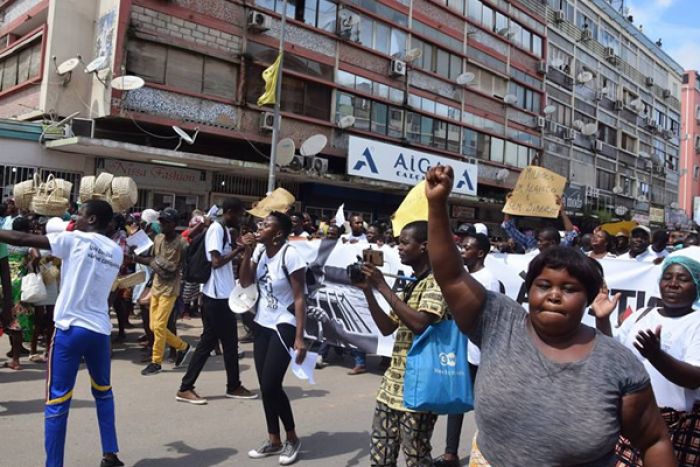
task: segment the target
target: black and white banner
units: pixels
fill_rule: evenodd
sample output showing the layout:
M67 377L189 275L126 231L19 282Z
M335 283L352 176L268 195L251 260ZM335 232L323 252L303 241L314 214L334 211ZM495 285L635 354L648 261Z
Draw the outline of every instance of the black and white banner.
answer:
M308 313L306 331L307 337L321 341L325 339L331 345L345 347L356 347L369 353L390 357L393 345L393 336L382 336L372 318L362 290L352 285L347 274L347 266L362 258L362 251L370 246L366 243L347 244L328 240L300 240L290 242L305 260L316 276L316 285L310 288L307 300ZM641 263L631 260L605 259L600 262L605 272L606 282L612 294L621 293L622 297L616 311L611 317L613 327L619 324L624 314L655 303L659 298L658 285L660 266L649 263ZM527 307L527 292L524 287L524 279L530 260L535 256L525 255L490 254L487 258L486 265L503 284L507 295ZM384 265L381 269L384 273L410 275L412 271L410 267L401 264L396 248L383 246ZM401 281L387 277L387 283L398 291L405 286ZM375 292L379 304L388 313L389 307L385 300ZM594 317L585 314L583 322L594 327Z

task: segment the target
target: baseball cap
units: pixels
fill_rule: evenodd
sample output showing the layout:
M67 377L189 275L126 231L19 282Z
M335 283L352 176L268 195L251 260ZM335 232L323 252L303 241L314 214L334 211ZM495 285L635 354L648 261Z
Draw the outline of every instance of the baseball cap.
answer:
M616 233L615 236L616 237L629 237L629 233L627 230L623 229L622 229Z
M474 225L469 223L464 223L460 225L459 225L455 232L455 234L459 236L462 235L475 234L476 230Z
M634 234L635 231L641 231L645 232L649 235L651 235L651 231L649 228L649 227L642 225L637 225L631 230L631 234Z
M482 223L477 223L473 226L477 234L482 234L488 236L488 229L486 225Z
M167 208L160 212L159 219L169 222L177 224L179 220L179 216L178 211L173 208Z

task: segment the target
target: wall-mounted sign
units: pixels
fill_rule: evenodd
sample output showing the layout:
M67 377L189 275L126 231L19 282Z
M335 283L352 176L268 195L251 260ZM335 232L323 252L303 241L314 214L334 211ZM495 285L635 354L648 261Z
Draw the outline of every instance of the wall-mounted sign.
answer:
M105 159L103 171L109 172L116 176L127 176L132 178L136 183L139 188L162 189L166 189L170 192L197 192L199 193L208 192L211 188L200 170L140 163L113 159Z

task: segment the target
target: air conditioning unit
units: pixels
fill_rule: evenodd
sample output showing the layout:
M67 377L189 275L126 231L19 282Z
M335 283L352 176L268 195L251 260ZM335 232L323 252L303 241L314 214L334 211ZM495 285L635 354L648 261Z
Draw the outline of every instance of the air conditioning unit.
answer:
M250 11L248 17L248 28L253 31L261 32L269 30L271 27L271 17L263 13L256 11Z
M603 142L599 140L595 140L594 145L594 150L597 152L602 152L603 148Z
M616 57L614 48L610 47L605 47L604 49L604 53L603 53L605 60L612 62L616 61Z
M328 171L328 159L314 156L315 157L306 157L304 162L306 170L313 172L320 175L326 174Z
M564 79L566 85L571 86L575 85L574 84L574 77L566 75Z
M648 128L655 129L659 126L658 125L657 121L652 118L651 119L647 119L645 122L645 124Z
M595 94L595 99L596 101L600 101L603 99L604 95L605 94L601 91L596 91Z
M260 122L259 127L261 131L272 131L274 123L274 114L271 112L263 112L260 116Z
M580 40L585 42L593 39L593 34L591 30L589 29L585 29L581 31L581 36Z
M570 128L565 128L563 136L563 139L568 140L574 140L576 136L576 133L574 129Z
M548 67L546 61L539 61L537 64L537 73L542 74L546 74L548 69Z
M544 128L546 124L547 121L546 121L545 117L539 116L537 118L537 127L540 128Z
M621 100L616 100L614 103L614 110L617 111L622 111L624 107L624 102Z
M91 138L94 138L95 126L95 119L73 118L70 125L70 130L71 136L79 136Z
M560 23L565 21L565 14L563 10L556 10L552 13L554 13L554 22L556 23Z
M406 62L396 59L392 59L391 64L391 70L390 75L394 77L406 76Z
M649 160L645 162L645 167L647 170L651 170L655 167L654 166L653 162Z
M668 89L664 89L662 92L662 94L663 98L667 98L671 97L671 91Z
M305 157L300 155L294 155L292 160L288 166L287 166L290 170L297 171L301 171L305 166Z
M546 120L545 123L544 130L549 133L556 133L557 129L557 124L552 120Z
M662 137L667 140L672 139L674 135L672 131L670 130L663 130L662 133Z
M650 76L648 76L645 78L645 82L646 86L653 86L654 82L654 78Z

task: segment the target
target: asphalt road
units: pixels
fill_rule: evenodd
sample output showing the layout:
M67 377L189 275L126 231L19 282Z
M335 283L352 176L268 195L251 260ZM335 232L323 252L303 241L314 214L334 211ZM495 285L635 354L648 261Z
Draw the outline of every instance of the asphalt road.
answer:
M176 402L174 398L184 371L165 362L163 373L148 377L141 376L140 371L147 363L140 363L144 355L136 343L140 330L132 329L126 344L115 345L112 366L112 382L115 393L117 427L121 459L129 466L149 467L250 466L278 466L277 457L260 460L249 459L246 453L267 438L261 400L242 401L225 398L225 375L222 356L211 357L197 383L197 392L209 400L209 405L199 406ZM315 372L316 386L300 380L288 372L284 387L292 402L298 432L302 440L302 455L296 465L322 466L369 465L369 435L375 396L381 377L378 357L368 357L369 374L354 376L345 375L353 362L350 356L334 356L333 365ZM23 357L23 370L0 369L0 466L41 466L44 462L43 439L43 408L45 365L32 363ZM82 367L78 376L69 419L65 466L98 466L101 456L96 417L87 371ZM246 355L241 361L241 379L246 387L257 392L258 386L252 359L252 344L243 344ZM178 321L178 332L190 342L195 344L201 331L201 320ZM467 414L463 428L460 455L466 457L474 429L473 415ZM437 455L444 447L446 417L440 417L433 438L433 454ZM9 348L9 339L3 336L0 340L0 367ZM138 318L131 321L140 326Z

